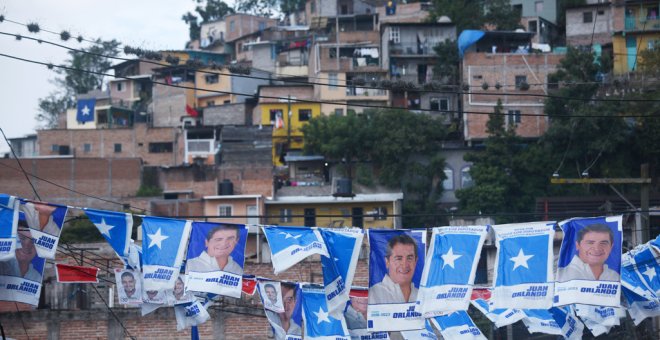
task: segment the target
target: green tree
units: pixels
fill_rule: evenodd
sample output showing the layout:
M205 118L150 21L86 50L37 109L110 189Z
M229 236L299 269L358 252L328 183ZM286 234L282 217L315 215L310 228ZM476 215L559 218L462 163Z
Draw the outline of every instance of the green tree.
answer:
M467 29L480 29L487 25L495 26L499 30L513 30L519 26L521 14L512 7L509 0L467 0L463 1L445 0L434 0L431 15L431 20L435 21L442 16L448 16L456 26L457 34Z
M435 213L443 176L444 159L440 156L441 144L446 135L446 130L441 122L427 115L422 115L403 110L371 110L360 115L352 114L345 116L324 116L313 119L303 130L307 152L322 154L330 159L346 161L351 168L353 163L372 163L377 170L377 180L380 184L402 190L405 196L404 213L409 214ZM414 226L431 225L435 220L431 218L416 217L405 219L404 224Z
M434 50L438 57L437 61L433 68L435 78L440 80L443 84L452 84L450 85L458 84L460 80L460 60L456 41L446 40L445 41L435 46Z
M53 79L59 90L50 94L45 98L39 99L39 112L37 116L37 120L43 123L46 128L56 127L58 115L67 109L74 107L76 94L83 94L95 89L101 89L104 76L100 74L106 72L112 65L112 59L108 57L113 57L119 54L119 42L115 40L108 41L104 41L97 39L93 45L82 50L85 52L72 51L68 51L70 58L65 61L66 69L58 68L55 71L59 76Z
M278 12L286 15L305 8L304 7L306 2L305 0L237 0L236 4L238 11L263 16L271 16Z
M192 0L198 4L195 9L196 14L189 12L182 15L182 19L189 27L189 36L190 40L197 40L200 38L201 28L201 23L217 20L222 18L226 15L235 13L235 10L223 1L219 0Z

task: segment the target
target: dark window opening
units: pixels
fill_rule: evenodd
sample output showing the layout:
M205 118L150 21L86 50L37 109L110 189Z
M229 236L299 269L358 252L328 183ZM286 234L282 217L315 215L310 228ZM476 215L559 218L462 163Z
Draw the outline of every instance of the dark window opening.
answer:
M304 226L311 227L312 227L316 226L316 222L315 209L313 208L305 208L304 211Z
M364 226L363 209L364 208L358 207L354 208L352 208L352 226L361 228Z
M171 142L155 142L153 143L149 143L149 153L169 153L173 152L173 143Z
M298 119L300 122L304 121L308 121L311 119L312 115L312 111L309 109L300 109L298 112Z

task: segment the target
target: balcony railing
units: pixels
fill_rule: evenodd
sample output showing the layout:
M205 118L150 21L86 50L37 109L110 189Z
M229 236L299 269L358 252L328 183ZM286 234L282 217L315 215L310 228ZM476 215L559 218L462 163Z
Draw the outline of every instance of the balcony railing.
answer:
M429 43L390 43L389 50L391 55L407 55L411 56L418 55L434 55L435 53L433 47L437 44Z
M625 31L641 31L660 30L660 17L656 16L634 16L630 15L625 17Z
M386 95L386 91L381 89L364 88L358 87L348 87L347 86L346 91L347 96L382 96Z

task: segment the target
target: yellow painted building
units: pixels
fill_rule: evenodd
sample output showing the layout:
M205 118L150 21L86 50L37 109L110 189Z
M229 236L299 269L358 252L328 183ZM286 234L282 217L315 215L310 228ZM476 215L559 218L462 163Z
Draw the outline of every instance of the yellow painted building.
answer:
M313 196L280 196L273 199L266 199L265 204L267 217L264 223L272 225L295 226L343 227L380 228L401 228L400 216L403 193L384 193L382 194L357 194L353 197Z
M617 32L612 38L614 54L614 61L613 66L615 74L619 75L638 70L641 59L639 54L647 49L660 48L660 15L658 8L658 1L636 1L634 2L626 3L625 8L620 7L615 9L615 18L619 18L624 19L622 23L615 23Z
M300 102L295 99L307 100L311 100L313 92L313 86L291 86L269 85L259 87L259 100L258 111L260 114L259 121L262 126L272 126L273 162L274 166L280 166L284 165L284 155L287 151L298 150L302 150L304 146L302 127L312 119L321 115L321 107L319 103L304 102Z

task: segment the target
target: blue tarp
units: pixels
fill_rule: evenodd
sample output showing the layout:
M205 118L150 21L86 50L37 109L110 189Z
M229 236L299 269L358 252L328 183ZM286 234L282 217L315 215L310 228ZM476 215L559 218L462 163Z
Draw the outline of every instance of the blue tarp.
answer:
M482 31L478 30L466 30L460 33L458 40L458 44L459 54L460 58L463 58L464 52L471 46L483 37L486 34Z

